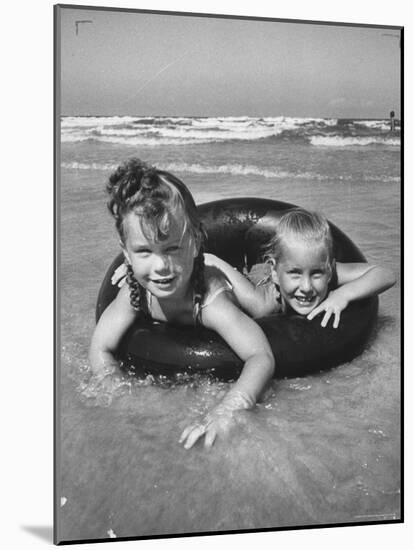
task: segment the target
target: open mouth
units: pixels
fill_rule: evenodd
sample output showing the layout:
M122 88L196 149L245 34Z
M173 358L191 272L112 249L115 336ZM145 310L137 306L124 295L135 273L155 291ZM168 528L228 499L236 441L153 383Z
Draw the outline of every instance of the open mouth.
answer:
M151 282L157 285L158 286L168 286L175 280L175 276L171 276L169 277L163 278L151 279Z
M302 306L308 306L313 305L316 299L316 296L308 297L298 296L294 296L295 300Z

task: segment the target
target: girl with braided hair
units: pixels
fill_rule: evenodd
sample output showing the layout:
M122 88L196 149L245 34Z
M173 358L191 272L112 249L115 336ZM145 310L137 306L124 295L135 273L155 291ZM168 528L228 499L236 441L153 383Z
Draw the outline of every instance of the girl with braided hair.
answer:
M225 277L214 267L204 267L203 243L204 235L193 197L185 185L172 174L149 166L134 157L117 168L109 178L107 188L109 196L108 207L114 218L125 260L127 273L126 280L114 301L109 305L100 318L93 334L90 351L91 367L96 379L102 380L118 370L115 353L125 332L139 315L149 315L153 320L189 325L198 324L217 332L245 363L239 378L225 396L201 422L188 426L182 433L180 440L188 450L200 438L205 436L205 447L211 446L218 434L230 428L233 411L252 408L274 371L274 359L268 342L260 327L238 307Z

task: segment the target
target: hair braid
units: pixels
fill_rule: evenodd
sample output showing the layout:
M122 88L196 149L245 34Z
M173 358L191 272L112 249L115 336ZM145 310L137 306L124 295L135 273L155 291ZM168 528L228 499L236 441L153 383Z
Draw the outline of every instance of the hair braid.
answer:
M138 312L144 311L145 307L145 300L143 300L143 290L141 286L134 275L131 264L127 263L126 265L127 269L127 276L126 280L129 287L130 293L130 303L133 308Z
M108 195L108 208L114 219L116 228L124 247L127 243L128 238L127 231L129 226L125 221L132 212L138 219L130 218L134 223L139 222L143 235L152 242L163 242L169 237L174 223L182 224L182 236L185 232L190 231L191 237L199 247L205 239L205 233L201 224L196 205L190 191L182 181L168 172L156 168L136 158L131 158L118 167L108 178L106 188ZM151 308L144 288L138 283L131 266L127 264L127 282L130 292L130 304L137 311L149 314ZM195 258L192 271L191 284L194 294L194 304L199 311L203 300L205 292L203 247L200 247L199 255Z
M194 260L194 264L192 278L192 283L194 291L194 302L195 320L196 324L201 324L201 307L204 297L206 289L204 273L204 247L200 246L199 252L197 256Z

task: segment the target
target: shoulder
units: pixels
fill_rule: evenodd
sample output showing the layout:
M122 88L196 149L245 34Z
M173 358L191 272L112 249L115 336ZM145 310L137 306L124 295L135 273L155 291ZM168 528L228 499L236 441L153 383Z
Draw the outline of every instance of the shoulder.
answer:
M213 314L219 309L226 307L226 304L235 302L235 298L232 290L232 286L223 273L214 266L205 266L205 284L206 288L202 304L201 305L203 321L209 314Z
M226 292L227 288L223 286L216 286L214 291L206 292L202 307L201 319L202 323L205 327L217 330L217 326L227 322L235 316L237 316L242 313L236 303L232 292Z
M118 316L133 318L136 316L136 312L132 306L130 302L130 293L128 285L124 284L120 289L117 295L113 301L104 312L113 316Z

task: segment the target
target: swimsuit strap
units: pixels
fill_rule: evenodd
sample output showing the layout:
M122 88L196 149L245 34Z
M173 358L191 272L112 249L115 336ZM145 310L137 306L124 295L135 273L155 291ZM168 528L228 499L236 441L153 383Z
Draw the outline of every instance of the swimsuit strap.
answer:
M275 297L275 301L280 305L282 305L282 300L279 285L276 283L271 279L271 275L266 275L265 277L261 279L258 283L255 284L256 288L262 286L269 284L275 289L276 296Z
M230 284L227 286L223 286L216 289L213 293L208 296L206 300L204 300L200 307L202 309L207 306L211 304L219 294L224 293L222 292L232 291L232 288Z
M211 304L215 300L217 296L224 292L231 292L233 289L232 285L226 280L226 286L220 286L214 291L206 297L202 304L195 302L195 295L193 291L193 319L196 326L201 324L201 315L202 309ZM145 294L145 302L146 312L152 319L152 294L146 289Z
M226 280L226 286L220 286L205 298L202 304L194 303L193 317L195 325L201 325L201 317L202 309L211 304L215 300L217 296L224 292L231 292L233 289L232 285Z
M264 277L255 284L256 287L263 286L268 283L271 282L271 275L267 275Z
M193 317L195 326L202 323L200 318L201 314L200 304L195 302L195 295L193 291ZM153 319L152 305L153 297L151 293L146 289L145 294L145 298L146 298L145 302L146 310L147 315L152 319ZM205 307L203 304L201 307Z

